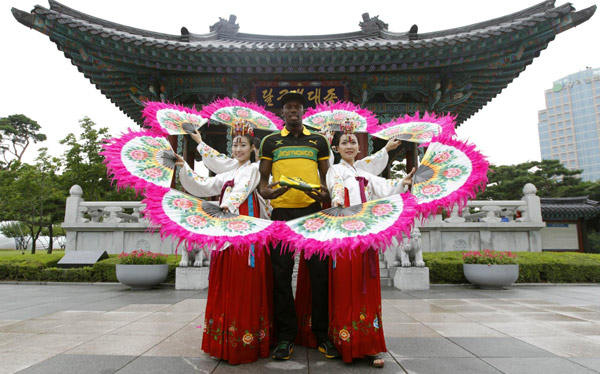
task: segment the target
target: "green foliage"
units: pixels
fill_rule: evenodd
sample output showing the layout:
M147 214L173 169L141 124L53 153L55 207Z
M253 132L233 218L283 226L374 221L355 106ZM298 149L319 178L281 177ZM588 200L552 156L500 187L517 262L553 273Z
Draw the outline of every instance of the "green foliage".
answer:
M516 264L518 255L514 252L506 251L493 251L488 249L481 251L471 251L463 253L463 260L465 264L487 264L491 265L510 264Z
M0 224L0 233L1 233L8 238L15 238L16 250L24 250L28 248L31 239L28 234L27 235L28 230L27 226L20 222L16 221L7 221Z
M64 215L64 208L66 193L59 183L58 169L60 164L58 159L50 157L47 153L47 149L41 148L35 165L19 164L14 166L9 170L2 171L4 183L0 187L0 201L3 208L0 214L0 220L18 221L26 226L32 243L32 253L35 253L35 244L42 228L50 225Z
M103 260L96 263L91 267L73 268L56 268L57 263L64 254L64 252L50 254L20 255L0 256L0 280L23 281L54 282L119 282L116 278L116 265L118 261L117 255L110 255L108 259ZM168 256L169 272L165 283L175 283L175 270L179 261L175 255Z
M2 160L0 160L0 169L8 169L16 162L20 163L21 159L31 142L36 143L46 140L46 135L39 132L41 126L35 121L21 114L15 114L0 119L0 152L2 155Z
M84 201L112 201L119 200L123 201L138 200L134 191L129 189L119 192L112 184L107 174L107 169L103 162L104 158L100 153L102 149L102 142L110 137L108 133L108 128L97 129L95 123L87 117L79 121L82 132L78 137L71 132L59 142L68 148L63 155L63 163L65 168L62 177L63 190L68 191L75 183L82 188Z
M600 282L600 254L592 254L572 252L544 252L540 253L528 252L519 252L519 274L518 283L595 283ZM466 283L462 269L462 252L429 252L423 253L424 259L430 270L430 282L435 283Z
M600 232L594 231L589 231L588 234L588 240L590 245L590 249L591 253L600 253Z
M538 190L537 195L543 197L556 197L579 196L578 193L585 191L590 187L586 184L582 185L581 179L577 176L582 171L573 171L566 168L557 160L542 160L541 162L537 161L533 161L515 165L490 166L488 173L488 185L485 191L477 195L477 199L508 200L517 200L521 198L523 187L528 183L534 184Z
M167 255L140 250L135 250L129 253L122 253L118 255L118 263L121 264L142 265L165 264L167 263Z

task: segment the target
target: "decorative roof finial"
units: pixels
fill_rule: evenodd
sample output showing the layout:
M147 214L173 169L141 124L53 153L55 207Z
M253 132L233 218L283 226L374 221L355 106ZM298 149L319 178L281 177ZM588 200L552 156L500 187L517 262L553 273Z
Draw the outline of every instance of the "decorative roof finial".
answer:
M211 26L210 27L210 32L216 32L223 35L236 35L239 29L239 25L236 23L237 17L234 15L230 15L229 20L219 17L219 21Z
M360 27L363 32L376 32L383 29L386 30L388 29L388 24L378 19L379 16L371 17L370 18L369 13L362 13L363 22L358 23Z

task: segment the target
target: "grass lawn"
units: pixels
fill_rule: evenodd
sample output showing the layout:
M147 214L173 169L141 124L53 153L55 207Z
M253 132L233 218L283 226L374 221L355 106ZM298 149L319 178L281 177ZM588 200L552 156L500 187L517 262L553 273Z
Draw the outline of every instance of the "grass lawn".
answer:
M8 256L23 255L27 255L31 256L31 250L22 251L18 250L10 249L0 249L0 257ZM36 253L35 256L40 256L47 255L47 254L46 250L42 249L36 249ZM52 253L55 254L63 254L64 256L64 250L60 250L54 249Z

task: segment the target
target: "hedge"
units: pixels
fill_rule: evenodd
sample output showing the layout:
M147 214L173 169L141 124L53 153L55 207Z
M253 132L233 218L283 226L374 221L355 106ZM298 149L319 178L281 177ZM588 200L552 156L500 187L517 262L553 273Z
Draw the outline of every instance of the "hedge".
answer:
M22 255L4 256L0 257L0 280L9 281L28 281L51 282L117 282L116 273L117 255L109 255L108 259L96 262L93 266L89 267L73 268L57 268L56 265L64 253L53 254L48 255L46 254L38 254L34 255L28 254ZM168 259L169 268L169 272L165 283L175 283L175 270L179 261L176 256L170 255Z
M48 255L44 253L33 255L28 254L22 255L0 256L0 280L8 281L73 282L117 282L115 271L115 266L117 262L117 255L110 255L108 259L97 262L91 267L61 269L55 266L64 253L60 252ZM517 283L600 283L600 254L575 253L571 252L556 253L550 252L537 253L527 252L518 252L520 272ZM427 252L423 253L424 260L429 268L431 283L438 284L442 283L457 284L467 283L462 271L462 251L452 252ZM169 271L166 283L175 283L175 270L179 261L178 257L170 255L168 259Z
M600 282L600 254L577 253L571 252L544 252L540 253L530 252L518 252L519 276L517 283L595 283ZM462 270L462 252L458 251L451 252L429 252L423 253L424 260L429 268L431 283L467 283Z

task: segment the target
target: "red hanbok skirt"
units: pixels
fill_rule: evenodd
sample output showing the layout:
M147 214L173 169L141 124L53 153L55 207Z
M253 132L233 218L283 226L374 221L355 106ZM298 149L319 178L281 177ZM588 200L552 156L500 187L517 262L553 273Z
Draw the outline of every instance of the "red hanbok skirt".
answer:
M249 248L241 251L227 249L221 252L214 252L209 277L209 284L202 345L202 350L212 356L225 360L232 364L253 363L260 357L269 357L271 341L273 336L272 307L272 277L271 262L268 254L263 247L255 247L254 267L249 266ZM246 201L239 209L241 215L248 215L248 206ZM254 199L254 216L259 217L258 201Z
M361 358L387 351L382 327L381 308L381 291L378 261L376 271L372 276L369 267L369 254L357 253L351 256L338 256L335 260L335 268L330 269L329 301L330 309L330 336L345 362L350 362L355 358Z

